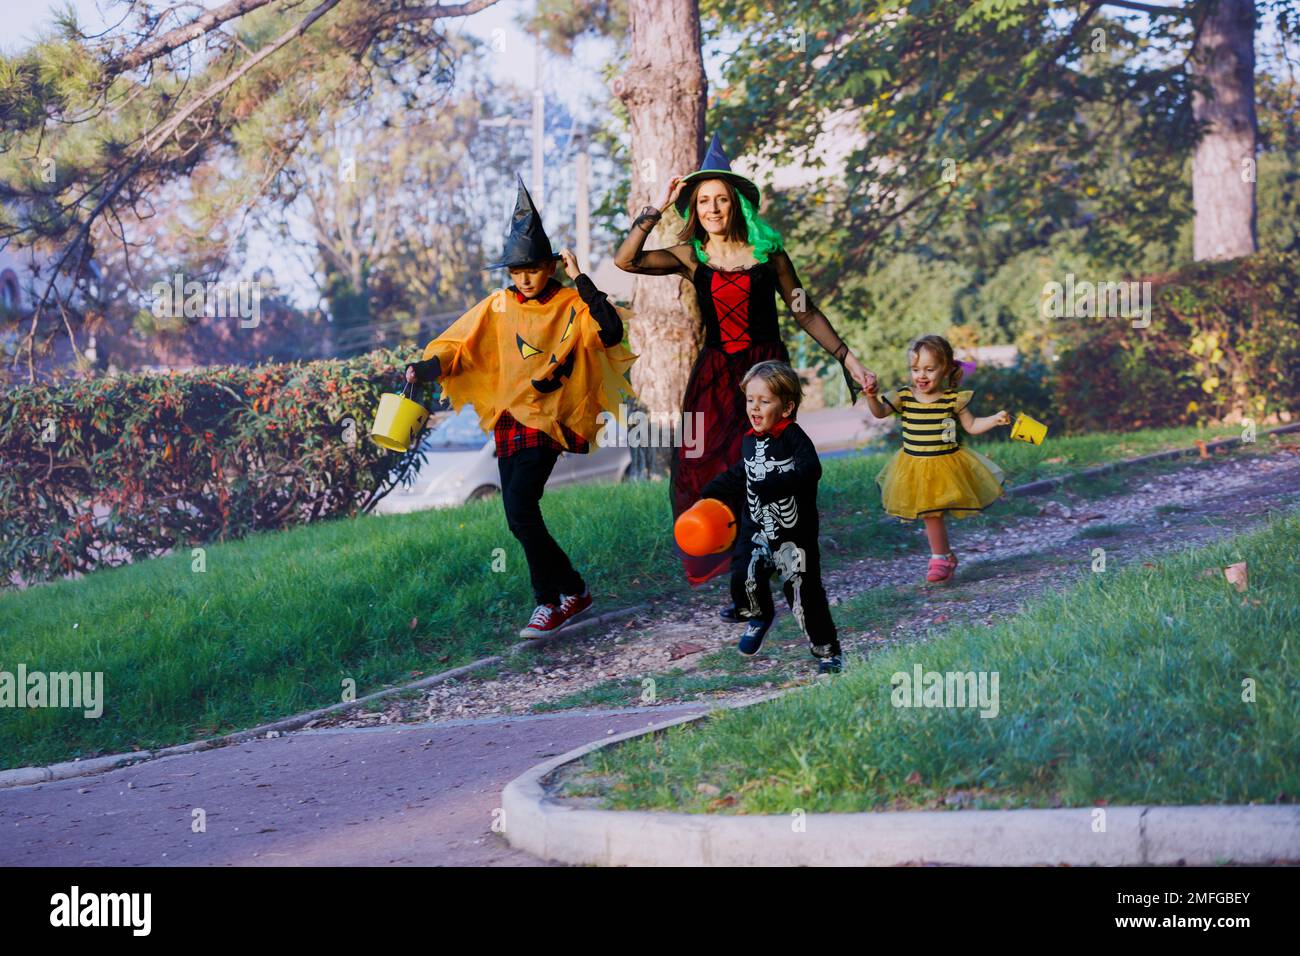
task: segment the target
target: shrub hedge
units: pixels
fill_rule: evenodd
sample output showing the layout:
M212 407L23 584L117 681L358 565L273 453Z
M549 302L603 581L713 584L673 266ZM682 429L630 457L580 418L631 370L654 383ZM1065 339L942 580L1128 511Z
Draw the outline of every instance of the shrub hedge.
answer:
M386 452L367 438L380 394L398 388L409 351L380 350L350 359L242 367L222 365L185 373L128 375L12 388L0 420L0 579L8 585L13 574L28 582L115 565L175 548L367 510L417 463L415 455Z

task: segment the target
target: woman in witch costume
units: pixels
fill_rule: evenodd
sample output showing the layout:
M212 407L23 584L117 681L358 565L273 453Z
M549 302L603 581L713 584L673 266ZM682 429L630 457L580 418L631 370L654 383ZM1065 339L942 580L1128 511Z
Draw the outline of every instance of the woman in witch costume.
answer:
M671 501L674 518L698 500L703 486L739 460L743 435L748 425L740 382L750 368L763 361L790 362L780 334L775 298L778 291L803 329L843 366L851 399L875 381L803 289L778 233L758 216L760 192L752 181L733 172L715 133L701 169L669 182L661 207L647 206L640 212L614 260L621 270L644 275L676 275L693 282L704 326L704 344L694 364L683 400L683 414L703 413L703 453L693 459L680 447L672 459ZM686 220L677 245L644 252L644 243L670 203ZM680 554L689 583L696 586L729 569L732 554L728 552L701 558ZM722 618L737 622L734 606L722 610ZM729 502L736 514L743 504Z

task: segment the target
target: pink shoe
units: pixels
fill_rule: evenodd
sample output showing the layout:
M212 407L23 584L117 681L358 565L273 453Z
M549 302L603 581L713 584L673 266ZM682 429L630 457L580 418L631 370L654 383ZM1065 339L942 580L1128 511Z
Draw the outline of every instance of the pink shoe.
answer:
M953 575L957 566L957 561L954 555L950 554L947 558L933 557L929 560L927 579L927 583L942 583L948 581Z

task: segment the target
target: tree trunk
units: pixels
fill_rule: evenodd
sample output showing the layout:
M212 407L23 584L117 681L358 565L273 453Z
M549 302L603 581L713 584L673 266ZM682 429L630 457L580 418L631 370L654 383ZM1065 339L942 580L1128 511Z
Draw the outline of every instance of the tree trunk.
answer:
M1254 89L1254 53L1255 13L1253 0L1221 0L1210 9L1191 60L1192 68L1208 89L1193 92L1193 113L1196 119L1210 123L1193 156L1194 256L1196 260L1233 258L1257 252L1255 174L1257 128Z
M629 196L629 222L642 207L658 202L669 178L696 170L703 154L707 81L702 62L698 0L628 0L630 57L627 70L613 82L613 91L629 111L633 168ZM701 320L690 283L671 277L636 277L628 342L639 358L632 368L632 382L643 408L660 427L679 425L682 401L691 365L702 343ZM632 448L631 476L637 478L667 475L672 448ZM670 209L646 243L650 249L674 244L682 221Z

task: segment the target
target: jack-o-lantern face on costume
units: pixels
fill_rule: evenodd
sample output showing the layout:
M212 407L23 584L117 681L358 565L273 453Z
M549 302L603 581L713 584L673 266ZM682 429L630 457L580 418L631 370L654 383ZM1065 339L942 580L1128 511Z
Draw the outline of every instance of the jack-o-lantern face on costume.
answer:
M530 378L531 383L536 390L543 394L549 394L559 389L573 372L576 355L573 347L575 338L574 325L577 314L576 309L571 306L565 327L560 340L561 346L568 345L568 353L565 359L559 360L553 351L550 356L549 363L550 369L539 378ZM529 359L544 354L544 350L534 347L524 340L520 335L516 334L516 342L525 365Z
M596 415L603 410L613 414L632 389L626 374L635 357L622 343L607 347L600 341L597 323L575 289L562 287L540 298L523 299L510 292L483 300L425 347L425 358L437 357L444 372L440 380L446 397L456 409L469 402L479 414L481 427L490 432L502 412L507 411L520 423L543 431L565 444L561 425L591 441L600 430Z

